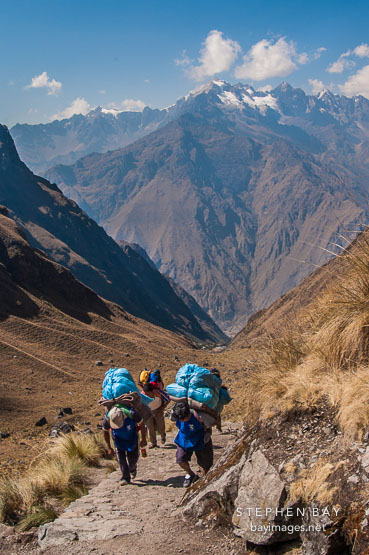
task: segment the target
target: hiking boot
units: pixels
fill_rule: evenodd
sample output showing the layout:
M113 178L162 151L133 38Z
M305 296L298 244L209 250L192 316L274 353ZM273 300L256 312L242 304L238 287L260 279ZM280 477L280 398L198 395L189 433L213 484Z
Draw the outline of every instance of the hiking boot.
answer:
M158 445L156 444L151 444L149 447L149 449L153 449L158 447Z
M130 471L131 479L135 479L137 474L137 470L135 470L131 472Z
M166 436L164 436L161 438L161 442L164 446L166 442Z
M130 482L125 479L122 478L119 483L121 487L122 486L125 486L130 484Z
M188 475L188 473L185 477L183 484L183 487L187 488L197 481L199 478L200 477L196 474Z

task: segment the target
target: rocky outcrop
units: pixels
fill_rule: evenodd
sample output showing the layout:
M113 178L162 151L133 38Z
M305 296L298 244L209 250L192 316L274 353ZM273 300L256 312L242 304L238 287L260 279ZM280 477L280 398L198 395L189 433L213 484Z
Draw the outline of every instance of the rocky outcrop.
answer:
M247 548L258 549L261 554L279 545L299 545L304 555L331 555L341 553L368 553L362 548L369 542L369 510L365 509L366 498L362 488L367 481L369 452L368 437L361 443L349 444L332 423L333 415L323 407L314 413L305 412L293 415L293 420L286 416L281 416L243 431L233 446L228 449L203 481L194 485L186 495L181 510L182 514L188 518L202 519L206 524L231 526L235 534L243 538ZM305 429L305 434L298 434L297 429Z
M327 555L333 555L342 552L345 546L346 542L342 532L342 518L333 520L330 515L331 511L327 514L323 514L321 509L316 503L312 503L307 506L301 525L302 525L301 538L303 542L303 551L304 555L316 555L317 553ZM332 516L336 513L333 512Z
M235 500L235 509L232 519L236 534L241 536L247 541L259 545L269 545L277 542L295 538L299 535L295 528L302 521L297 511L297 506L285 506L287 495L286 483L281 477L279 473L269 461L261 450L257 450L245 461L240 474L237 496Z

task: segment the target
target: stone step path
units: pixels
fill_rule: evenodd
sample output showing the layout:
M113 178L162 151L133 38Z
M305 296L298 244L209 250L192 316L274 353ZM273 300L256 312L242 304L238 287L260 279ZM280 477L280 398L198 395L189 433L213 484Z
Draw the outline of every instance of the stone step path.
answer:
M116 471L104 480L87 495L73 502L63 514L53 523L41 527L39 534L39 543L44 550L52 546L63 545L67 542L79 540L84 541L107 540L123 535L142 532L143 526L142 519L134 519L130 512L121 507L121 497L125 497L124 492L119 490L118 482L120 477L120 472Z
M139 460L137 477L132 484L125 486L119 485L120 471L115 471L104 479L85 496L72 503L60 517L53 522L39 528L38 552L56 555L65 555L65 549L71 554L93 553L99 555L121 554L133 555L137 553L148 555L167 553L175 554L206 553L218 554L231 553L238 540L231 535L226 539L223 533L196 528L195 523L188 523L176 514L177 507L185 491L182 486L184 477L182 471L175 461L174 433L169 433L167 445L148 451L148 457ZM222 433L215 431L213 437L216 458L220 455L224 447L233 440L237 425L226 424ZM196 471L197 466L193 457L193 467Z

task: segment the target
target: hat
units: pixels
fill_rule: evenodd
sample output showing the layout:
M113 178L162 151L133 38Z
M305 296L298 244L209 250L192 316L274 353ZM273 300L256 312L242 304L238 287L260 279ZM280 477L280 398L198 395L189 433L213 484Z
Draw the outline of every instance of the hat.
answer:
M120 408L116 407L113 407L110 411L108 416L109 418L110 427L113 429L117 429L122 427L124 422L125 416L123 412Z

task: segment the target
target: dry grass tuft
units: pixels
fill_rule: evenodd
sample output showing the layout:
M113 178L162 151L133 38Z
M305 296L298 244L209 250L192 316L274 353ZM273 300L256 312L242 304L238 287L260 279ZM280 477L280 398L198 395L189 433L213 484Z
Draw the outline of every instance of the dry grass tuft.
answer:
M65 488L61 494L61 498L64 503L64 504L68 505L74 501L87 494L88 492L86 486L82 484L83 485L71 485Z
M241 410L251 425L260 419L265 419L277 413L314 408L323 400L337 409L339 424L346 435L358 438L369 425L369 241L369 231L356 240L354 246L341 257L341 268L340 273L320 297L296 320L296 332L288 332L284 338L270 339L269 344L260 351L256 370L250 372L247 376L247 383L243 395Z
M311 308L310 313L314 326L310 338L310 350L318 354L327 365L343 368L350 368L369 364L369 236L366 231L357 239L354 246L342 257L343 268L340 274L327 288L325 292Z
M63 456L51 455L51 454L31 471L31 479L39 485L46 494L56 496L61 496L65 490L72 486L79 486L83 484L86 472L86 465L81 461L75 458L69 459Z
M22 502L20 493L16 481L6 477L1 480L0 485L0 520L3 522L7 521L12 524L17 520L18 509Z
M91 435L75 434L59 437L54 444L31 466L25 476L19 479L3 478L0 483L0 521L19 525L21 530L27 529L55 519L56 511L52 505L52 501L59 500L67 504L87 493L86 485L86 470L88 466L98 466L103 450L100 442Z
M328 479L343 463L342 462L334 465L321 459L317 462L313 468L305 470L301 473L301 478L291 484L290 488L289 497L287 503L301 501L306 505L314 500L323 505L330 503L338 488L332 486Z
M33 527L38 527L49 522L51 522L56 519L58 515L55 510L51 507L39 506L41 507L34 506L31 511L22 518L19 523L17 528L21 532L27 531Z
M283 466L283 470L284 472L294 474L296 471L296 467L293 463L289 462Z
M104 468L105 468L106 474L110 474L118 469L118 464L112 461L110 462L105 463Z
M100 455L100 458L108 458L108 453L106 444L102 433L96 433L98 434L93 434L92 436L97 447Z
M51 452L56 455L71 460L76 459L84 463L88 466L99 466L102 455L103 455L101 446L93 434L79 434L74 432L69 434L58 437Z
M347 373L344 383L341 390L341 397L339 405L338 418L340 427L344 430L346 435L352 438L357 437L361 438L364 431L368 428L369 420L369 367L359 368L354 372Z

